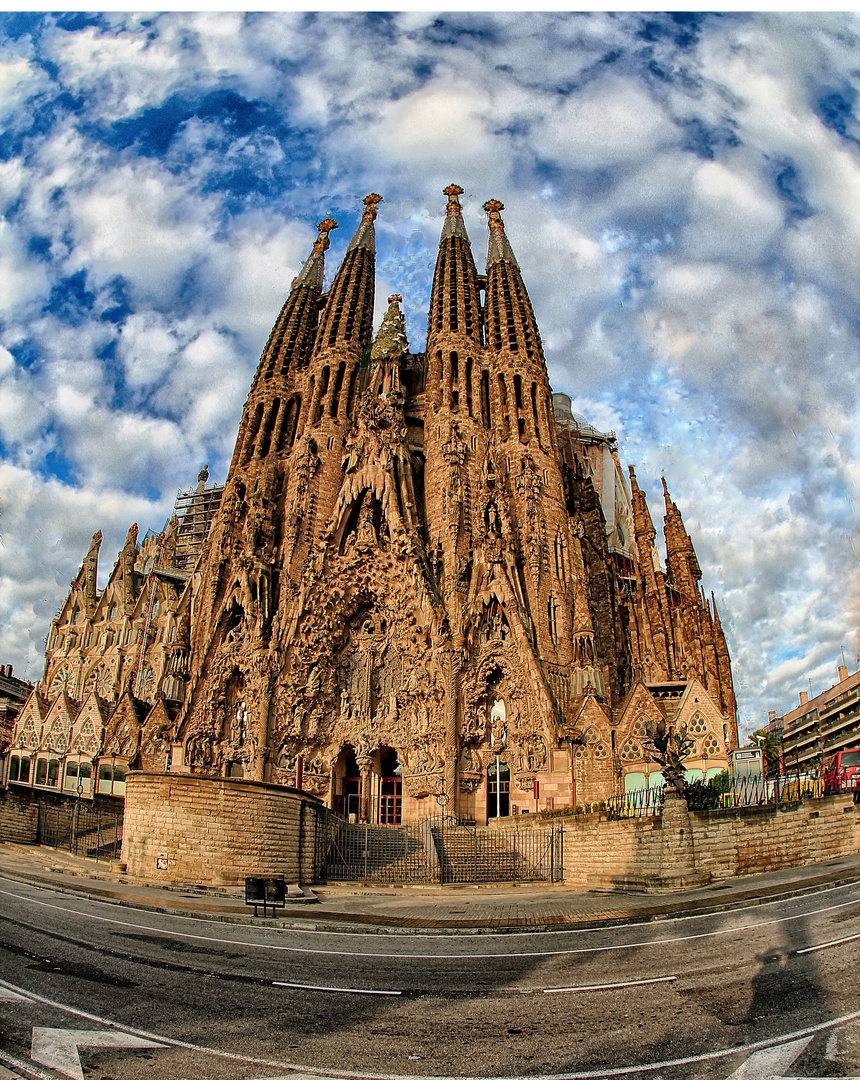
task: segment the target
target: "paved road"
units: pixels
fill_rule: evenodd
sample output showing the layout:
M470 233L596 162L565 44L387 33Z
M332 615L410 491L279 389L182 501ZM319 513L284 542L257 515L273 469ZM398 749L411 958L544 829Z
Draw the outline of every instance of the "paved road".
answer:
M474 936L375 937L364 934L271 930L128 909L0 879L0 1062L21 1076L102 1080L246 1080L287 1076L291 1069L314 1075L445 1076L652 1076L667 1080L764 1080L773 1077L860 1077L860 885L854 883L745 910L600 929Z

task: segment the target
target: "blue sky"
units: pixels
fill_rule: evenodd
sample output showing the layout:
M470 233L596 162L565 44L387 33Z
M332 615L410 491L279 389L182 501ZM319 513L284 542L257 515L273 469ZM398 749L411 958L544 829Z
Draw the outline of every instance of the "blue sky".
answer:
M742 721L747 729L794 705L798 689L822 690L835 680L842 650L855 668L858 614L856 503L860 313L860 20L849 13L521 14L4 14L0 28L0 660L31 679L40 676L44 636L96 527L104 530L102 581L132 520L157 530L204 462L223 481L252 372L277 312L325 213L339 220L328 259L330 274L342 256L367 191L379 191L377 321L388 293L403 293L411 346L420 350L447 183L459 182L477 261L482 266L487 232L479 206L490 196L504 200L506 224L542 329L551 382L597 427L614 430L659 519L661 472L683 513L729 636Z

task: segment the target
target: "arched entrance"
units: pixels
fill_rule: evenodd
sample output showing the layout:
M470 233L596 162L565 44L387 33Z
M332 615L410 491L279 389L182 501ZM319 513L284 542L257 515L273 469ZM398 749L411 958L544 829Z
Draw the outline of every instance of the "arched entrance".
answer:
M487 818L504 817L510 814L510 770L507 764L495 760L487 767Z
M380 790L378 820L380 824L387 824L392 825L401 823L402 781L402 766L394 749L384 748L380 750Z
M361 777L354 750L351 746L345 746L342 751L336 768L337 788L335 796L333 809L348 819L353 815L356 821L361 820Z

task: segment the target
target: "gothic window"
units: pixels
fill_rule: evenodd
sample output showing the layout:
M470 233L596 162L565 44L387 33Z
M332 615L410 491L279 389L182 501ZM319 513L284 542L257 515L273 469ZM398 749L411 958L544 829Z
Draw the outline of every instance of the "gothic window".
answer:
M507 393L504 375L498 374L498 386L501 412L502 428L502 434L504 439L508 439L510 432L510 421L508 413L508 402Z
M537 386L535 382L532 382L531 387L531 398L535 433L535 435L539 443L541 442L540 423L539 425L537 402Z
M707 758L718 757L721 753L721 748L717 739L712 733L709 733L703 744L703 756Z
M58 718L52 726L45 741L46 748L59 753L64 753L68 748L68 733L63 722Z
M586 746L592 745L598 741L598 737L594 727L590 726L583 734L583 740Z
M263 402L259 402L254 413L252 422L248 429L242 461L242 465L247 465L253 454L256 436L262 421L264 407Z
M337 417L341 393L345 375L345 361L342 361L338 367L330 407L330 417Z
M485 429L489 430L491 425L491 419L489 389L489 373L485 368L481 374L481 386L480 390L481 412L481 420Z
M320 378L320 384L317 392L311 420L313 425L317 425L320 421L322 417L324 409L324 400L328 388L330 376L330 368L327 364L322 370Z
M548 623L550 635L553 642L558 643L558 636L557 615L558 605L554 596L550 595L547 603Z
M609 756L609 752L605 744L601 741L594 746L593 752L595 760L606 760Z
M136 696L144 700L148 700L154 690L155 682L155 676L151 666L146 666L143 670L139 679L136 692Z
M696 713L688 725L688 731L690 735L695 736L701 735L707 730L707 726L699 713Z
M270 447L272 434L278 415L280 407L280 400L276 397L271 403L265 421L263 425L257 450L257 456L261 458L268 454Z
M647 738L647 729L644 715L637 717L632 726L632 734L640 739L644 739Z
M50 692L53 695L57 695L63 691L70 692L73 679L72 673L70 668L64 665L55 674L52 678Z
M643 759L644 755L640 745L635 739L628 739L622 746L620 753L621 760L625 762L633 762Z

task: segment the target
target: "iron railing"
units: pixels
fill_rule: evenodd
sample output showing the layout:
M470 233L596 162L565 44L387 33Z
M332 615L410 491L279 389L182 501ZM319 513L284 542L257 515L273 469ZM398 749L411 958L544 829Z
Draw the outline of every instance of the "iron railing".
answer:
M606 802L607 810L611 820L626 818L653 817L662 815L663 795L663 785L651 786L610 797Z
M122 843L123 813L92 806L78 801L69 800L61 804L50 805L46 802L39 803L39 844L66 850L73 854L108 861L119 858Z
M394 826L349 823L331 811L317 813L315 854L315 873L317 882L343 881L382 884L432 884L494 882L559 881L563 876L563 828L556 826L542 830L533 828L492 830L463 825L450 815L430 817L406 825Z

